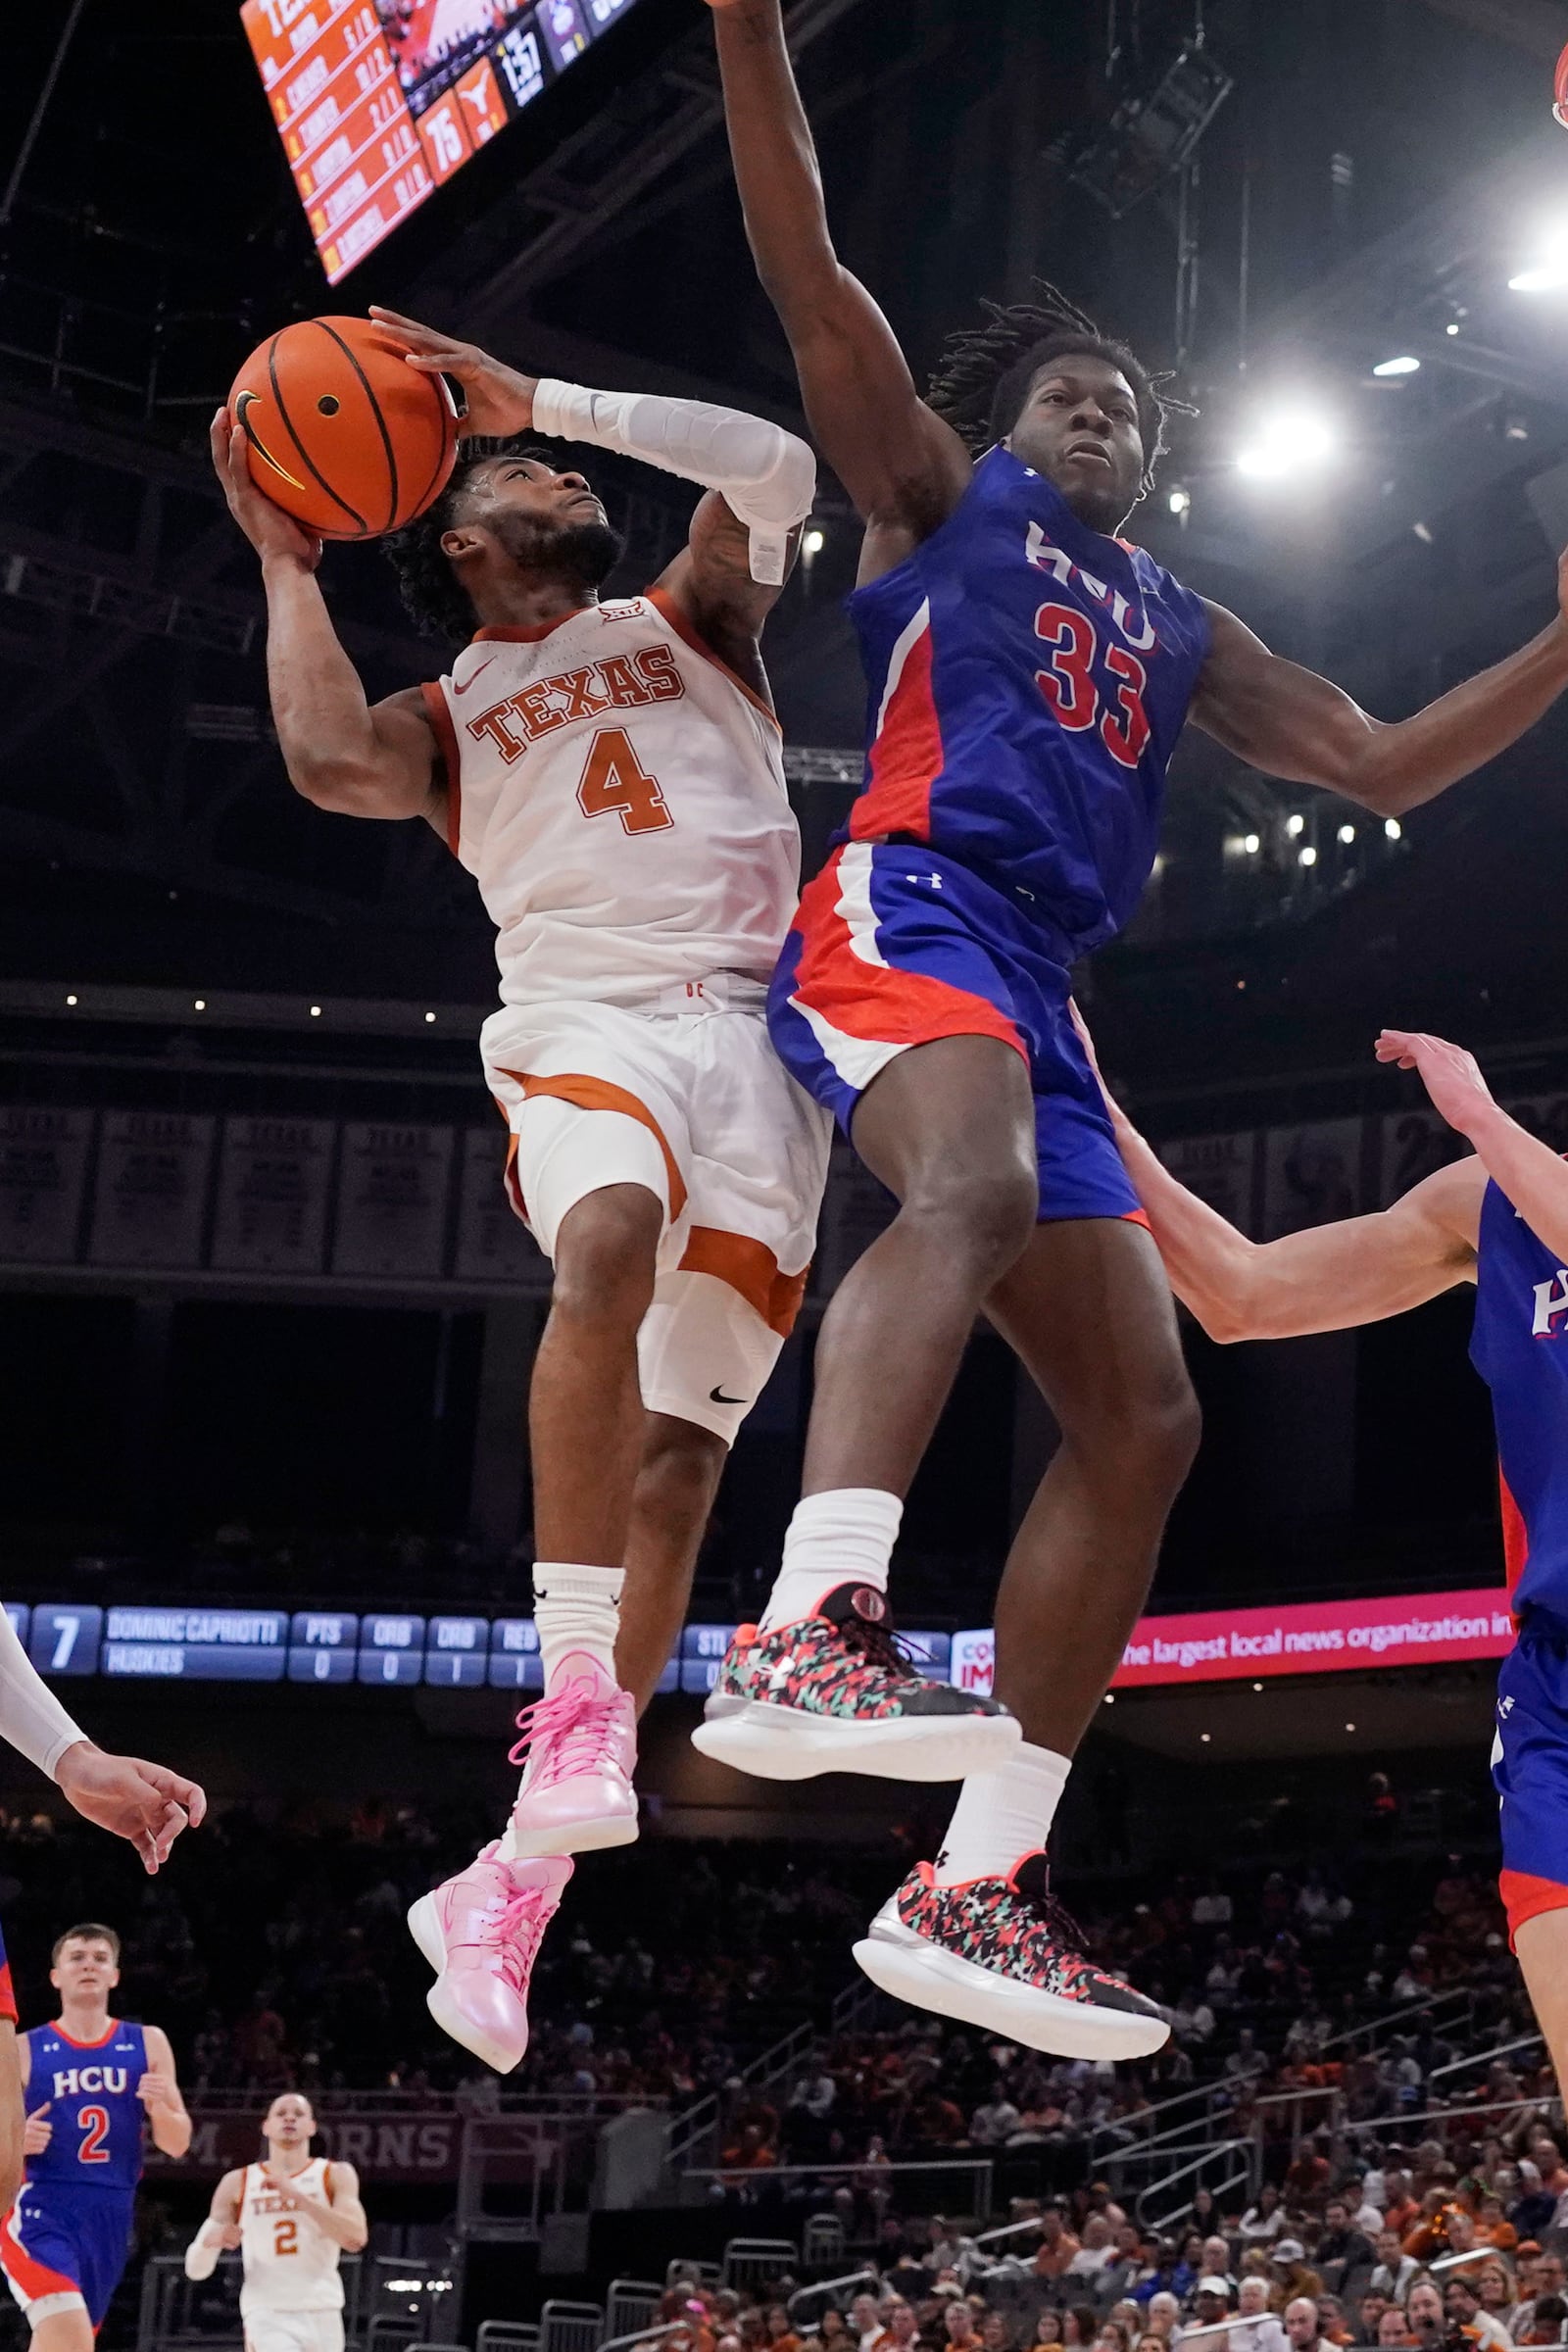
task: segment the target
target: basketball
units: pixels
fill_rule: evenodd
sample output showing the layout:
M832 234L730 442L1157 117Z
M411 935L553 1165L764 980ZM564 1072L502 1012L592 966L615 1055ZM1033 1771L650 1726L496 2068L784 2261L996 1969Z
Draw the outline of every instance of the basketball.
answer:
M251 478L269 499L319 537L346 540L375 537L411 522L440 494L454 466L458 411L444 380L407 366L402 346L387 328L361 317L325 317L291 323L258 346L238 372L228 398L230 416L245 437Z

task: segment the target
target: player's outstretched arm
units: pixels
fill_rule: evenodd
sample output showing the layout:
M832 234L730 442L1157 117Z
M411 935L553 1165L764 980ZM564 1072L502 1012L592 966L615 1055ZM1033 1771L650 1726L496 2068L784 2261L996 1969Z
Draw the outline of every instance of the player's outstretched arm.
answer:
M444 834L446 794L436 740L417 688L368 706L359 675L337 638L315 576L322 547L262 494L251 479L242 440L221 409L211 425L211 455L231 513L260 558L268 605L268 671L270 708L290 780L300 795L321 808L346 814L386 819L423 816Z
M1379 814L1396 816L1433 799L1508 748L1544 715L1568 684L1568 622L1563 613L1515 655L1454 688L1409 719L1388 724L1371 717L1341 687L1269 651L1233 613L1210 604L1212 642L1192 707L1195 722L1254 767L1288 781L1328 788ZM1559 599L1568 600L1567 555L1559 565Z
M208 2216L185 2250L184 2261L185 2276L196 2281L210 2278L222 2252L236 2249L241 2244L240 2212L244 2179L243 2170L235 2169L223 2175L216 2188Z
M878 544L867 549L875 569L885 568L940 524L962 497L973 470L959 436L919 399L906 362L880 308L837 257L827 223L814 146L789 60L779 0L712 0L730 145L749 239L760 277L791 343L808 419L820 446Z
M189 2150L193 2125L180 2093L172 2049L165 2031L150 2025L143 2029L149 2068L136 2086L156 2144L163 2154L178 2159Z
M1255 1245L1172 1176L1101 1080L1126 1168L1147 1213L1174 1291L1213 1339L1222 1343L1286 1338L1352 1328L1413 1308L1473 1276L1485 1173L1476 1160L1460 1161L1422 1181L1389 1210L1305 1231Z
M1483 1166L1536 1236L1568 1265L1568 1162L1516 1122L1495 1102L1473 1056L1457 1046L1428 1034L1387 1030L1380 1035L1375 1050L1379 1060L1418 1072L1433 1102L1446 1121L1472 1144Z
M20 2061L21 2051L14 2015L0 2019L0 2211L9 2212L22 2186L24 2172L24 2144L25 2126L24 2087Z
M361 2199L356 2169L348 2163L329 2163L326 2175L327 2199L318 2199L301 2190L294 2180L270 2160L263 2169L285 2209L305 2219L347 2252L360 2252L368 2241L368 2224Z

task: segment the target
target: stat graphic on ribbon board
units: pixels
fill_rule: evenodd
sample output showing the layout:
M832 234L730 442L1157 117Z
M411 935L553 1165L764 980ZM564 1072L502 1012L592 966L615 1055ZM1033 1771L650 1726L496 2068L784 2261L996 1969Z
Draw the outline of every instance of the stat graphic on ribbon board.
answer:
M526 107L637 0L244 0L241 17L328 282L334 284Z

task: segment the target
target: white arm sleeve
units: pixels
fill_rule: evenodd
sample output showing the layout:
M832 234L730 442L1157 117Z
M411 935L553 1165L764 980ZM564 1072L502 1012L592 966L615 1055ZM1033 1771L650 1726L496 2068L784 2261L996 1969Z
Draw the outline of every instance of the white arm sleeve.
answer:
M765 420L713 405L648 394L610 394L548 378L538 381L533 398L533 425L546 435L616 451L721 493L736 515L750 530L750 573L760 585L783 583L790 532L809 515L816 489L815 458L806 442Z
M187 2247L184 2256L184 2268L187 2278L198 2281L209 2278L216 2269L221 2250L222 2225L209 2216Z
M9 1619L0 1610L0 1737L52 1779L64 1750L87 1738L52 1693L28 1658Z

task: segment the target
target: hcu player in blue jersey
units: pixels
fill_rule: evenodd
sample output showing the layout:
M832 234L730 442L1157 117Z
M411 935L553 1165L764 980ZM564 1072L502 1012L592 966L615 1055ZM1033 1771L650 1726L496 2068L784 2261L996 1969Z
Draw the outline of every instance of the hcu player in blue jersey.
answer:
M1475 1152L1426 1178L1387 1210L1254 1245L1179 1184L1113 1103L1115 1132L1175 1291L1216 1340L1276 1339L1354 1327L1406 1310L1465 1281L1477 1286L1472 1359L1492 1394L1500 1461L1504 1548L1518 1642L1501 1666L1493 1769L1501 1808L1502 1892L1516 1950L1559 2077L1568 2066L1568 1164L1497 1106L1470 1054L1430 1036L1385 1031L1378 1058L1418 1070L1437 1108Z
M1069 1764L1144 1603L1166 1512L1193 1457L1199 1425L1166 1283L1067 1013L1069 962L1124 924L1152 871L1168 758L1188 717L1258 769L1335 791L1387 818L1429 799L1513 742L1568 685L1568 628L1560 618L1522 652L1398 725L1379 725L1334 685L1270 653L1234 615L1192 593L1120 534L1159 457L1165 407L1149 369L1052 288L956 340L925 401L880 310L835 256L776 0L714 0L714 19L736 173L758 269L791 341L810 425L866 526L853 613L870 683L866 781L840 848L807 892L771 996L774 1043L801 1083L835 1112L900 1210L836 1292L820 1332L802 1500L762 1625L738 1637L696 1740L710 1754L783 1779L834 1767L923 1777L920 1744L952 1737L941 1706L890 1642L884 1586L903 1502L982 1305L1045 1394L1063 1440L1014 1544L996 1608L996 1692L1011 1715L981 1727L990 1761L969 1773L939 1862L911 1873L856 1952L878 1984L920 2004L1067 2056L1133 2057L1160 2046L1168 2028L1151 2004L1087 1962L1047 1889L1044 1845Z
M161 2151L176 2158L188 2149L192 2127L179 2092L171 2043L162 2029L115 2019L108 1998L120 1981L118 1936L112 1929L85 1922L66 1932L53 1947L51 1981L61 1997L59 2018L21 2036L23 2082L28 2107L24 2136L25 2179L14 2204L0 2224L0 2269L29 2324L37 2352L89 2352L129 2255L136 2186L141 2177L144 2120Z

